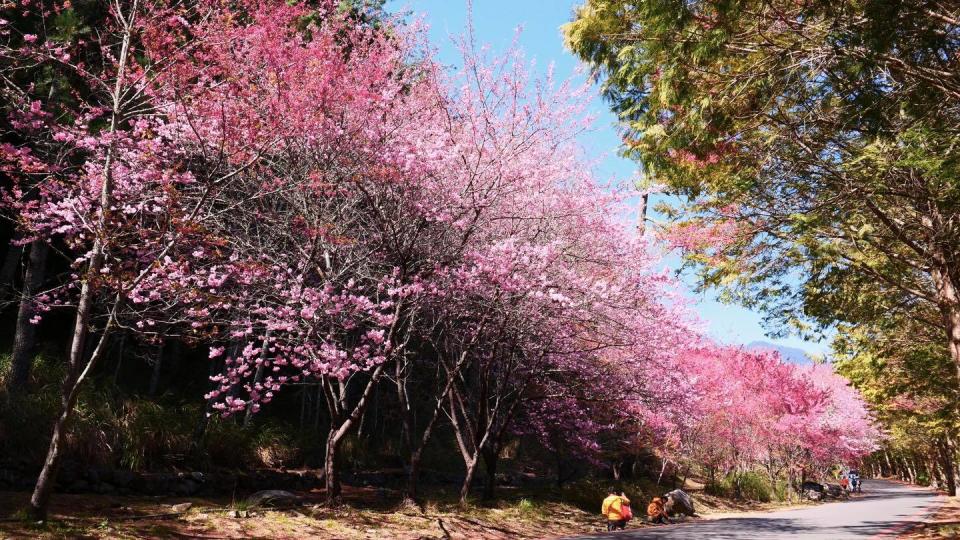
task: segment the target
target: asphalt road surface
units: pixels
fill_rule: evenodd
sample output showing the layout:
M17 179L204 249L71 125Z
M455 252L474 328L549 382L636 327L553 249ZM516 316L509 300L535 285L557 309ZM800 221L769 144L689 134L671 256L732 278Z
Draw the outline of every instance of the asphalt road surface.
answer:
M846 501L833 502L812 507L766 513L755 513L734 517L692 522L576 537L578 540L597 539L755 539L870 539L893 538L937 509L945 500L930 490L879 480L863 480L863 494Z

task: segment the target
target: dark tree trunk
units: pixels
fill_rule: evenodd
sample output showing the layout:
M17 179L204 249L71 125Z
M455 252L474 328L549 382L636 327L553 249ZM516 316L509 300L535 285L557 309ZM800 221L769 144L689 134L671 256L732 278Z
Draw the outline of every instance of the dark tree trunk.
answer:
M328 503L334 503L338 502L341 496L341 490L340 477L338 467L338 455L339 439L337 436L337 430L332 423L328 436L325 449L324 473L325 477L326 498Z
M947 438L940 443L941 455L941 467L944 473L946 489L950 497L956 496L957 491L956 482L955 453L955 449L951 439Z
M103 351L103 345L108 340L113 321L112 316L108 321L95 349L87 360L84 354L85 345L93 302L92 286L85 282L81 291L67 371L63 386L60 412L55 422L46 457L32 494L28 511L32 519L39 521L45 520L62 458L62 443L67 434L69 423L72 418L81 383L96 363ZM94 255L90 268L99 269L98 256Z
M206 399L203 410L195 429L191 446L194 451L198 450L203 446L203 442L206 430L209 424L209 419L213 412L213 399ZM215 359L210 361L210 365L208 373L208 381L214 377L219 370L220 361ZM218 384L210 384L210 391L217 389Z
M260 356L260 362L256 369L253 384L255 386L261 382L266 365L271 334L269 329L265 334ZM243 426L245 427L249 426L254 412L252 403L247 406L243 422Z
M9 243L7 251L5 255L3 264L0 268L0 295L4 300L12 294L15 289L16 280L20 265L23 253L23 246L16 243L16 238Z
M947 339L948 350L958 375L957 383L960 383L960 292L957 287L955 276L951 274L951 269L943 256L934 256L939 264L935 265L931 273L936 289L938 302Z
M405 497L416 500L418 493L419 478L421 463L422 448L411 453L409 463L409 468L407 480L406 492Z
M640 205L638 209L637 228L638 232L643 235L645 231L648 211L649 196L648 192L641 195Z
M117 357L113 375L113 382L116 386L118 382L123 363L124 351L127 336L125 334L121 334L115 347L112 348L112 354Z
M164 357L165 341L161 341L158 348L152 367L151 376L148 389L148 396L155 397L159 389L159 385L162 372L162 366Z
M330 415L330 421L325 451L324 465L326 494L327 503L332 505L340 501L341 489L339 471L339 446L343 439L357 424L369 404L371 393L378 383L384 371L384 364L380 364L375 368L355 404L350 408L341 407L346 403L347 389L341 386L339 395L334 394L332 385L322 382Z
M465 506L467 502L479 461L477 458L480 457L475 455L472 459L465 464L466 466L465 477L460 491L459 502L461 506Z
M49 251L49 245L44 242L38 240L31 243L29 258L23 285L22 296L18 310L12 355L10 376L7 382L8 390L12 393L24 389L28 383L33 363L37 324L32 324L31 320L36 314L34 297L39 291L45 279L46 269L46 263Z
M42 521L46 518L62 456L61 444L67 433L68 425L73 414L80 386L103 352L103 345L109 338L122 297L118 295L95 349L88 360L84 353L96 296L94 281L99 279L104 260L105 240L109 238L109 230L107 224L108 213L113 201L113 163L116 141L111 140L104 159L99 201L101 210L99 220L100 235L96 236L92 244L88 263L82 279L61 402L61 409L55 422L47 454L30 500L28 512L34 520ZM138 8L138 1L134 0L130 13L123 23L124 29L112 96L112 108L109 127L104 131L110 135L116 132L121 115L121 99L131 39L134 28L133 21Z
M404 418L405 430L409 430L410 438L410 455L406 497L415 500L417 496L419 476L421 465L422 454L431 437L442 407L443 400L448 395L457 375L464 366L468 357L469 348L460 355L457 363L451 369L447 370L446 382L442 391L436 395L433 409L424 429L418 441L414 443L414 436L415 423L409 405L408 395L406 389L406 375L401 379L397 378L398 392L398 399L401 404L401 414ZM398 374L402 373L398 369Z
M497 448L488 448L483 451L483 457L486 475L483 496L484 501L489 501L494 499L496 487L496 478L499 459L499 452Z

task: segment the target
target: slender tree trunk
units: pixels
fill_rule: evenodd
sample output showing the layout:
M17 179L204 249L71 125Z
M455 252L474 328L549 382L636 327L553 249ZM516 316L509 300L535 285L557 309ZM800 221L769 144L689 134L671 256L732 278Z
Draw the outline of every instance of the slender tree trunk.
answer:
M931 477L931 487L938 489L942 489L945 484L939 463L939 459L937 455L932 456L929 468Z
M313 399L313 403L314 407L312 413L313 427L313 431L319 431L320 427L321 414L324 401L322 398L322 389L320 384L315 385L315 395Z
M119 380L119 377L123 362L125 344L127 337L126 333L120 334L118 342L116 346L112 348L112 355L116 355L117 359L113 374L113 382L116 386Z
M955 450L952 439L948 437L940 443L941 461L941 467L944 473L946 488L949 496L956 496L957 492L956 481L955 454Z
M7 384L8 391L12 393L17 392L25 388L28 383L33 362L37 325L30 321L36 314L36 310L34 298L42 286L45 278L49 246L45 241L37 240L32 242L18 310L11 362L11 370Z
M60 412L55 422L44 464L37 479L28 510L32 519L39 521L45 520L62 457L61 445L66 435L71 420L81 384L102 354L104 343L108 340L113 321L111 316L89 360L84 361L83 351L92 305L92 290L88 283L83 284L66 377L63 386Z
M338 410L332 407L337 402L344 403L346 399L345 389L341 389L341 396L328 396L328 405L330 409L330 426L325 451L325 482L327 502L332 504L338 501L341 494L341 490L338 466L338 454L339 446L344 436L350 432L366 409L370 400L370 395L382 376L386 365L380 364L373 371L360 397L347 415L344 409Z
M958 375L958 380L960 380L960 306L955 305L950 307L944 315L946 326L950 355L957 369Z
M499 459L499 450L492 445L483 451L483 457L486 475L486 480L483 495L483 499L487 501L493 500L496 488L496 477Z
M414 443L414 418L407 391L408 379L409 360L401 357L395 365L395 382L401 419L401 439L408 452L408 460L407 479L404 497L415 501L417 495L419 474L423 445ZM432 429L433 418L426 430L428 431Z
M408 473L406 498L416 499L422 454L432 435L433 430L442 408L443 402L449 393L456 378L466 364L469 351L469 347L460 354L456 364L448 370L445 384L443 389L436 397L433 409L422 434L416 444L411 443L410 462L410 468ZM398 397L402 403L407 401L406 388L398 388ZM412 429L413 425L412 418L408 419ZM406 408L400 412L407 416ZM404 378L403 385L407 382ZM401 384L399 379L396 384Z
M3 264L0 268L0 294L5 300L15 289L15 283L23 252L23 246L17 243L17 239L15 238L8 244L8 249L5 255Z
M960 383L960 293L957 289L957 285L946 260L941 254L935 257L936 263L931 274L937 290L937 297L946 335L949 353L957 371L957 382Z
M98 277L103 264L108 217L113 201L113 165L116 142L111 138L103 163L102 183L99 198L100 214L98 218L99 235L95 237L78 299L77 312L63 389L60 412L55 422L47 454L32 495L28 511L35 520L45 520L62 455L61 444L72 416L80 385L103 352L103 344L109 339L117 309L123 298L119 295L114 299L114 304L97 346L86 362L83 353L96 295L93 284ZM117 131L121 113L122 91L126 75L129 50L139 1L133 0L130 11L125 18L119 13L114 14L123 24L122 40L112 96L110 124L105 133L111 134Z
M334 502L340 499L341 493L341 488L340 477L338 467L338 449L340 440L337 436L337 430L334 426L335 424L331 421L331 427L328 434L325 450L324 470L325 480L326 498L328 502Z
M254 387L261 382L268 357L268 352L271 334L270 330L268 329L265 334L260 354L260 362L256 369L253 384ZM246 409L243 424L244 427L248 427L252 419L254 413L253 409L253 405L251 402Z
M201 448L206 430L208 426L210 418L214 410L213 408L214 400L208 398L205 402L203 411L195 429L191 446L193 450L197 450ZM210 366L208 372L208 382L218 373L220 361L216 359L210 361ZM219 386L216 384L211 384L210 388L211 392Z
M667 460L662 458L661 463L661 467L656 484L658 486L660 485L663 477L665 473L667 466Z
M478 461L479 455L474 455L466 464L465 478L461 487L459 498L459 502L461 506L465 506L467 502L479 460Z
M412 450L413 446L413 416L407 389L409 375L408 371L409 367L409 360L405 358L400 358L395 365L395 378L397 393L398 403L400 407L401 425L401 441L406 445L408 450Z
M165 341L161 340L153 363L151 376L148 389L148 396L152 397L156 396L159 386L161 376L165 345Z
M418 494L419 478L423 448L419 448L411 453L409 460L409 468L405 496L410 499L416 500Z
M637 231L642 236L645 232L647 219L649 199L649 193L643 193L639 203L637 221Z

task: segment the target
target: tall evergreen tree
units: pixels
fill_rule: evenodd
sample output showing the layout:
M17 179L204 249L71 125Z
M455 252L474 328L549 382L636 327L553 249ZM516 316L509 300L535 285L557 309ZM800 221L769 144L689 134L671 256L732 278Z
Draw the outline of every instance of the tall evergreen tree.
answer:
M960 138L960 6L947 2L735 0L716 2L668 0L588 0L565 29L570 49L592 65L624 127L625 152L641 161L647 173L689 202L684 217L685 245L701 266L704 284L724 284L732 295L798 327L874 321L900 315L936 329L956 368L960 369ZM693 230L726 241L697 243Z

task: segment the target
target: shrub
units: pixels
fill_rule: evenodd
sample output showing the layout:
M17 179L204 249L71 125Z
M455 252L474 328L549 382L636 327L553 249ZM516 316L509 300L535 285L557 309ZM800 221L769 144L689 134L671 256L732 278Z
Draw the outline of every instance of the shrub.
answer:
M717 480L712 480L705 485L704 489L705 493L714 496L728 498L733 497L733 489L728 476Z
M735 475L737 484L739 487L739 496L745 499L762 502L769 502L772 500L771 493L772 489L769 480L764 474L752 471L744 471Z
M531 515L536 513L537 509L536 504L531 500L527 498L521 498L517 504L517 508L518 512L522 515Z
M190 407L168 407L152 401L138 400L125 402L122 408L123 413L120 418L118 434L120 441L120 464L132 470L152 470L183 461L189 452L192 441L192 431L201 411Z
M770 485L768 478L763 474L755 471L742 471L732 473L719 480L708 483L705 487L705 492L711 495L728 498L738 498L762 502L770 502L772 498L771 493L777 489ZM786 494L786 485L781 488L784 499ZM781 491L777 491L779 498Z

